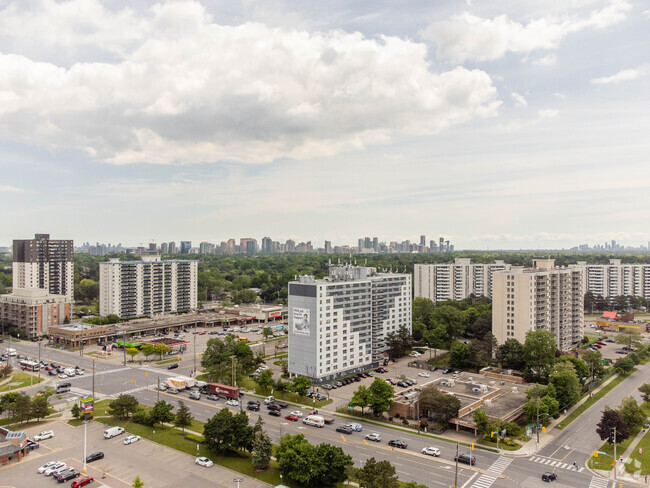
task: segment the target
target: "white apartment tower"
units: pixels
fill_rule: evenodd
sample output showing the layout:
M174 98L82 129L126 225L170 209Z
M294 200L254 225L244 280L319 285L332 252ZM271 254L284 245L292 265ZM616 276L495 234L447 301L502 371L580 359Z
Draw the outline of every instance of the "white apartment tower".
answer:
M453 263L441 264L416 264L414 268L414 296L428 298L435 303L448 300L463 300L471 295L492 297L493 277L494 273L499 271L510 270L511 266L498 259L493 263L482 264L478 263L471 263L471 258L456 258Z
M198 261L178 260L161 261L159 256L145 256L139 261L120 262L118 258L99 264L100 276L100 316L115 314L122 318L128 318L144 316L152 316L175 312L186 312L197 308L197 279Z
M650 300L650 264L621 264L621 259L610 259L610 264L589 264L585 261L579 261L574 265L570 265L570 268L583 270L585 278L583 284L583 294L589 291L595 296L606 298L613 298L619 296L638 296Z
M554 259L534 259L532 269L515 266L509 271L494 273L492 331L500 345L512 337L523 343L527 332L539 329L550 330L555 336L558 349L565 351L579 343L583 336L584 317L583 284L583 271L578 269L554 267Z
M42 289L53 295L63 295L71 303L74 299L73 240L51 240L49 234L36 234L34 239L20 240L13 240L13 260L12 267L13 289Z
M331 267L327 278L315 280L313 276L302 276L296 281L289 282L289 346L288 369L290 373L306 376L317 382L328 381L335 378L366 370L379 364L387 348L385 338L387 334L398 331L402 325L411 331L411 274L379 273L376 268L352 266Z

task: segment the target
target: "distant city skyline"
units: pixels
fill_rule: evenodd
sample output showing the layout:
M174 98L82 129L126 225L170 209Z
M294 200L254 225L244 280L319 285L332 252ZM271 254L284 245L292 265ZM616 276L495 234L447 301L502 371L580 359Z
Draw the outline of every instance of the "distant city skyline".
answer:
M402 2L268 0L264 2L207 0L116 2L105 0L29 1L7 0L0 5L0 128L0 204L3 209L0 245L46 231L59 238L147 245L150 240L219 242L229 236L271 236L275 239L354 245L359 236L375 235L386 241L416 240L420 232L448 238L458 249L568 249L583 243L621 242L637 247L650 241L648 226L650 140L648 136L650 11L645 3L628 0L582 0L578 2L417 0Z

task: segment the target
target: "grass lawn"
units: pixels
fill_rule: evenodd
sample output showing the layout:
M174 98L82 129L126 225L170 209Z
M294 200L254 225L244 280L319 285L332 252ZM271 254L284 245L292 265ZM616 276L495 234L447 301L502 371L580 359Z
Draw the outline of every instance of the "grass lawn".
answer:
M12 379L7 383L0 387L0 392L5 392L14 390L27 386L31 384L35 385L44 380L41 377L40 381L37 376L32 376L26 373L16 372L11 375Z
M286 360L278 360L273 362L274 365L279 366L287 365L288 363L288 361Z
M263 472L256 472L251 463L250 454L238 454L227 456L219 456L210 451L204 446L184 438L180 430L174 428L157 426L153 428L141 425L128 421L122 421L110 417L97 419L104 424L112 426L121 426L130 433L186 453L192 456L206 456L216 464L230 469L273 485L277 485L281 483L280 475L281 471L277 463L272 462L270 468ZM285 484L287 480L282 480Z
M519 450L522 446L516 442L512 445L508 445L501 441L499 443L499 449L511 451L515 451ZM488 438L484 438L477 441L478 444L497 449L497 445L496 440L486 439Z
M589 399L588 399L578 407L565 418L555 426L555 428L561 430L568 426L570 423L583 413L595 403L603 397L624 380L633 372L626 374L620 374L604 387L602 388Z
M641 475L650 475L650 456L647 454L650 453L650 431L646 431L646 434L641 439L635 447L630 457L632 461L626 464L626 472L635 473L640 469L641 471ZM646 402L642 404L642 408L647 415L650 416L650 402ZM642 450L643 454L638 453L640 447Z
M176 358L172 358L174 359L168 359L154 362L156 363L154 364L161 365L168 364L178 362L178 359Z
M251 378L243 378L239 380L239 386L247 388L249 394L255 391L255 394L262 396L267 396L272 395L281 400L308 406L313 406L312 399L300 396L292 392L279 392L275 391L271 393L272 388L264 388L259 385ZM330 399L328 400L315 402L315 408L321 408L332 403L334 401Z

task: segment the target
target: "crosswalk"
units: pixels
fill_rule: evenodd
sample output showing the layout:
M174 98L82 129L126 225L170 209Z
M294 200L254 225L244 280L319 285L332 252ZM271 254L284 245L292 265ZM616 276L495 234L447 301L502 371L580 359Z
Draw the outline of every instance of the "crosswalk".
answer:
M595 476L593 476L589 486L589 488L607 488L610 482L609 480L601 477Z
M555 459L538 456L531 456L529 459L534 462L556 468L571 470L579 472L583 472L585 468L583 467L577 467L570 463L565 463L561 460L557 460Z
M498 475L502 473L510 464L514 459L509 457L500 456L487 470ZM497 477L486 474L481 474L471 486L471 488L490 488L495 481L496 481Z

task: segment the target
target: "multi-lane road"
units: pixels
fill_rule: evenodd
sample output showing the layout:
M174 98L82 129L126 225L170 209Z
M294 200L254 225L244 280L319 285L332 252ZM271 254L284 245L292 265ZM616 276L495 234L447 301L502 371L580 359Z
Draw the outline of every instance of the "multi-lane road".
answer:
M585 466L586 460L602 443L595 434L594 428L605 405L616 406L625 395L636 394L636 389L650 374L649 364L639 368L631 377L616 388L563 431L553 430L547 434L552 437L537 454L530 456L503 455L479 449L473 451L477 461L475 468L459 464L457 488L524 487L549 486L540 479L543 472L549 471L558 475L555 487L618 488L619 484L593 475ZM359 466L371 457L390 461L396 468L398 476L405 481L416 481L429 487L453 487L456 474L454 459L457 444L413 433L366 424L363 431L348 435L336 433L335 426L349 421L343 419L321 429L306 426L300 422L292 422L280 417L270 417L263 405L260 413L265 423L265 429L276 443L283 434L302 434L313 443L325 442L342 447ZM146 366L117 363L114 358L109 361L99 360L95 363L94 389L98 396L116 396L121 393L131 394L144 404L152 405L160 398L172 403L182 398L191 409L195 418L204 421L211 417L221 408L225 408L225 403L208 401L204 397L198 401L189 399L186 392L176 395L156 391L154 387L158 381L174 374L188 375L194 366L192 356L181 359L179 368L170 372L163 366ZM72 383L71 397L90 394L93 387L92 358L51 348L41 347L41 358L47 361L71 366L80 365L87 373L65 381ZM12 346L20 353L36 358L38 354L37 343L19 342ZM435 458L421 454L421 449L428 446L439 447L442 456ZM401 439L409 444L407 450L393 449L386 444L391 439ZM370 432L377 432L383 437L380 443L365 441L364 436ZM258 412L250 412L251 423L258 419ZM299 407L283 410L283 415ZM246 396L241 399L244 405L250 397ZM468 448L460 446L461 452L467 452Z

